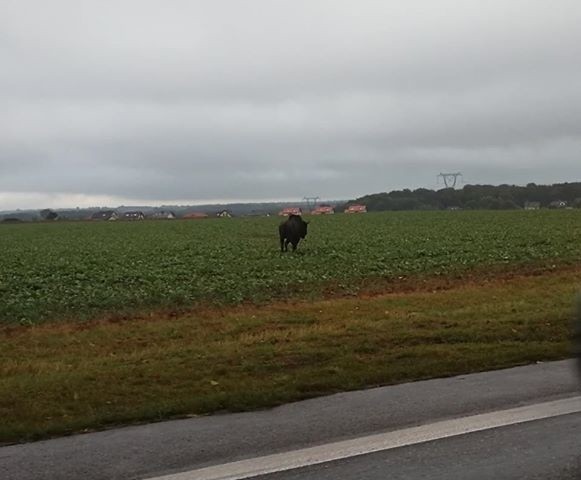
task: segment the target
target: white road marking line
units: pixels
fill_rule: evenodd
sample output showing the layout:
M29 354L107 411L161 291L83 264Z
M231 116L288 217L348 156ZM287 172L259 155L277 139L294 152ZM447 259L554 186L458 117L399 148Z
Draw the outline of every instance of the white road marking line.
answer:
M156 477L149 480L239 480L338 460L401 447L507 426L564 415L581 412L581 395L571 398L476 415L441 421L430 424L393 431L312 447L213 466L180 473Z

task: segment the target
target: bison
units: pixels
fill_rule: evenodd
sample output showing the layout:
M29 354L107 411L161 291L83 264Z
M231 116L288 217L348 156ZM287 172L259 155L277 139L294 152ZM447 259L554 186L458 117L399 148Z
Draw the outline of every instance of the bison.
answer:
M279 229L281 252L284 252L288 250L288 243L292 244L293 250L295 252L301 239L305 238L307 234L307 226L309 222L305 222L300 215L290 215L287 220L279 225Z

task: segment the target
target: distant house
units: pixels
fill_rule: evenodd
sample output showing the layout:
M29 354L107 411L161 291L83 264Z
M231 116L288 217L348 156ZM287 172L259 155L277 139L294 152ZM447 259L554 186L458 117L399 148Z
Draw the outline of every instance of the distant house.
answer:
M138 220L144 220L145 216L143 212L139 211L128 211L123 214L123 220L135 221Z
M151 216L152 219L160 220L163 219L167 219L172 220L170 219L175 219L176 217L175 213L171 211L167 211L161 210L163 211L158 211L154 212Z
M187 214L186 214L181 218L186 219L194 220L197 219L203 219L208 218L208 215L206 213L200 212L192 212Z
M100 221L114 221L119 219L119 215L115 211L111 210L104 210L96 212L91 216L91 220Z
M363 213L367 213L367 208L365 205L357 204L356 205L352 205L345 209L344 213L352 214Z
M333 207L329 205L320 205L312 210L311 213L313 215L330 215L335 213L335 211Z
M225 209L217 213L216 216L220 218L232 218L233 216L231 212L229 210Z
M525 202L524 207L525 210L539 210L541 206L540 202L527 202L529 201Z
M302 215L302 209L299 207L288 207L283 209L283 210L279 212L279 216L301 215Z
M555 200L557 201L554 201L549 204L549 208L556 209L562 209L567 208L568 205L566 201L559 200Z

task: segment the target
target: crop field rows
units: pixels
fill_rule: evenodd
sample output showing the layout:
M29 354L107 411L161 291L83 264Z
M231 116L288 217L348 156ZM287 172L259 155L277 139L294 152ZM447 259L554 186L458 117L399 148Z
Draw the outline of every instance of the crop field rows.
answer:
M302 243L297 254L279 252L277 233L278 218L252 218L120 223L71 223L4 225L0 227L0 324L27 325L52 320L84 320L104 315L213 304L266 303L277 299L293 297L316 298L330 289L345 293L358 291L363 283L375 279L397 282L400 277L448 275L500 265L517 269L523 266L575 263L581 260L581 211L499 212L460 212L426 212L382 213L354 216L342 215L312 218L306 242Z

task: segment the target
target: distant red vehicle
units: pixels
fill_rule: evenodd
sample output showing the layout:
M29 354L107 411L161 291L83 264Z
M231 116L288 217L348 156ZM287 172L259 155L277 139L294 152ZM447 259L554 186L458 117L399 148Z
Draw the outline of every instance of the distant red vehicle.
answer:
M183 219L204 219L208 218L208 214L201 212L191 212L193 213L189 213L183 216Z

